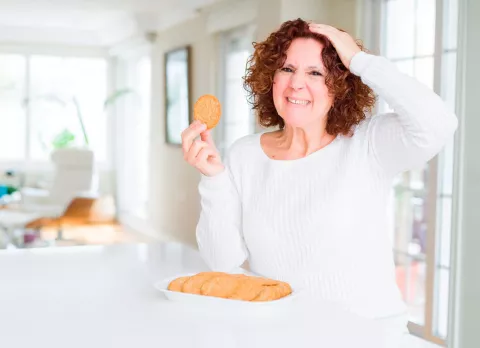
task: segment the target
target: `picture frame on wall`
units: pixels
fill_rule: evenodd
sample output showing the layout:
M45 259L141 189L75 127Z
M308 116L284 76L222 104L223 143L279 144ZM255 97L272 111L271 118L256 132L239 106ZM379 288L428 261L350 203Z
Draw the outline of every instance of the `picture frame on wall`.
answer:
M190 101L191 91L191 48L189 45L166 52L164 57L165 85L165 138L167 144L176 145L181 145L181 134L184 129L188 127L191 122L191 105Z

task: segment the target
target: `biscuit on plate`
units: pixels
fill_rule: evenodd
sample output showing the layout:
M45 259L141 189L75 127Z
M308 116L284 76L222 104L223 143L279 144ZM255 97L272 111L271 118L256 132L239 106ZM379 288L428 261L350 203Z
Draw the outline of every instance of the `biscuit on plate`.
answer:
M232 274L221 272L201 272L191 276L179 277L171 282L168 287L168 290L182 292L192 294L222 298L235 300L252 301L256 302L277 300L292 293L292 289L288 283L258 276L249 276L242 274Z
M251 277L247 277L247 278L239 280L238 286L232 295L227 298L231 299L238 300L250 301L257 297L263 289L262 285L259 281L254 281Z
M288 295L292 292L290 286L286 283L282 282L278 282L274 285L268 284L269 285L264 284L262 290L257 297L256 297L251 301L270 301L277 300Z
M204 282L201 287L200 291L202 295L224 298L227 298L232 295L238 286L238 278L226 275L226 276L221 275L219 276L215 276Z
M208 281L211 278L215 277L215 276L224 274L226 273L214 272L202 272L190 277L189 278L189 279L185 281L182 287L182 292L187 293L200 295L201 293L201 288L204 282Z
M177 291L181 292L182 290L183 284L186 283L184 282L190 278L191 277L186 276L185 277L181 277L177 278L171 282L170 283L168 286L168 290L173 291Z

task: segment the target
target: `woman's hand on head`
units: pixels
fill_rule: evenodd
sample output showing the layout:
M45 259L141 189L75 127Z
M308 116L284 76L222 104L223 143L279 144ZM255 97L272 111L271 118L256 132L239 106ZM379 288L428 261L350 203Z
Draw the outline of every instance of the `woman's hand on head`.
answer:
M360 47L359 47L355 41L349 34L331 26L323 24L309 23L309 27L310 31L323 35L330 41L335 48L342 62L348 70L349 69L350 63L354 55L361 51Z
M222 163L221 158L211 136L210 130L206 130L206 125L198 121L195 121L186 129L182 133L182 148L185 161L187 162L198 170L204 175L209 176L214 176L220 173L224 170L224 166ZM196 139L199 137L200 135L200 139Z

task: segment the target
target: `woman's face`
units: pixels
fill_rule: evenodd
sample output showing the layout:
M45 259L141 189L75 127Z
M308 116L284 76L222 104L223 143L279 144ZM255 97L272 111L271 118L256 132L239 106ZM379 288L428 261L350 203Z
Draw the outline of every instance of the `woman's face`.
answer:
M325 82L325 76L326 72L323 63L321 55L323 47L321 43L313 39L306 39L300 38L292 41L287 53L287 57L283 66L275 72L273 84L273 96L274 104L279 115L282 117L286 124L295 127L304 127L316 122L321 122L325 120L328 112L332 106L334 98L330 95Z

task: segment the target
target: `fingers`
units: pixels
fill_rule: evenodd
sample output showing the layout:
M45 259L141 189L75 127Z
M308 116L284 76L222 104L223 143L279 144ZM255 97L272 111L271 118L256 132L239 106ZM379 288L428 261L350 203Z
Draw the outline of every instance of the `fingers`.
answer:
M324 24L316 23L312 23L314 22L310 23L309 22L309 27L314 29L321 30L332 31L332 32L336 31L340 31L338 29L332 26Z
M310 29L321 30L328 30L328 28L333 28L329 26L324 24L313 23L309 23L309 27Z
M310 23L309 25L309 29L314 32L324 35L330 39L341 33L337 28L328 25L322 24Z
M212 137L211 132L210 130L206 130L200 134L201 140L206 142L208 144L215 148L216 148Z
M195 121L186 129L182 133L182 147L185 161L197 169L205 175L214 175L222 167L220 156L215 146L210 130L206 130L205 124ZM199 135L201 139L197 139Z
M218 152L217 152L216 148L215 148L206 142L201 140L194 140L192 143L191 147L188 152L184 155L185 160L191 164L195 165L193 164L197 163L199 158L205 154L208 154L208 156L218 156Z
M195 138L197 138L200 134L202 132L206 129L206 125L198 121L194 121L188 128L183 131L181 135L182 141L182 148L185 155L189 150Z
M185 153L184 152L184 157L187 162L193 165L195 165L195 160L200 151L201 150L206 147L209 146L207 143L200 140L194 140L189 150Z
M199 165L206 163L209 157L216 157L219 155L218 154L213 148L209 147L203 147L199 152L197 156L196 157L196 164Z
M322 24L317 24L311 23L309 26L310 31L323 35L329 40L337 52L340 59L346 68L348 69L353 56L361 50L357 43L355 41L348 33L331 26Z

